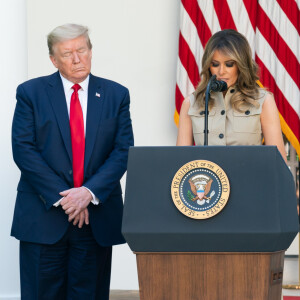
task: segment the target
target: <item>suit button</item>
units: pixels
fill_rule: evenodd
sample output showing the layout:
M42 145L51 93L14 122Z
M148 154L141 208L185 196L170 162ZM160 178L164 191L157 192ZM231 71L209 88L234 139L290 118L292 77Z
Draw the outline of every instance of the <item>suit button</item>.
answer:
M249 115L250 113L250 111L248 110L244 112L246 113L244 114Z
M69 170L69 174L71 175L73 173L72 170Z
M220 133L222 134L219 134L219 138L222 139L224 138L224 134Z
M224 115L225 114L225 110L222 110L221 113L221 115Z
M201 111L200 114L200 115L204 115L205 113L205 111ZM208 110L208 114L209 116L209 112Z

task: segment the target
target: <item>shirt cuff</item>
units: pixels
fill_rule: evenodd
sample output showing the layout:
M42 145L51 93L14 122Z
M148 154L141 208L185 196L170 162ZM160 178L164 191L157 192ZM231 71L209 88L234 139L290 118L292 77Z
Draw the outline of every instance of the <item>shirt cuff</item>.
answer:
M91 201L92 204L97 205L101 202L100 201L94 194L91 190L84 186L81 186L88 190L91 194L93 199Z
M91 201L92 204L97 205L101 202L100 201L94 194L91 190L86 187L82 186L86 189L91 193L93 199ZM62 198L58 200L58 201L53 204L54 207L58 207L60 204L60 203L64 197L62 197Z
M62 198L53 204L53 206L57 207L61 204L60 203L64 197L62 197Z

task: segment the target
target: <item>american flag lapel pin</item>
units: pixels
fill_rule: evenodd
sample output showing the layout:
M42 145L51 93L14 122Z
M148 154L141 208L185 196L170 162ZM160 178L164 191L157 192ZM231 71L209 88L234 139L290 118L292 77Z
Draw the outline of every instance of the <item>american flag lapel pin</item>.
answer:
M99 98L100 98L100 93L98 93L96 92L95 96Z

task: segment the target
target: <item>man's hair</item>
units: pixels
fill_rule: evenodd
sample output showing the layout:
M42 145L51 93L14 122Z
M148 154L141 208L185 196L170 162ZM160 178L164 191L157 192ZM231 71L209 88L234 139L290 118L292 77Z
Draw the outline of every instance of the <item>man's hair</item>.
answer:
M49 52L50 55L54 55L54 51L53 48L55 44L65 41L77 38L83 35L86 39L87 43L89 49L92 49L92 45L89 36L89 29L85 26L80 25L76 24L65 24L60 26L59 26L52 30L47 36L47 41Z

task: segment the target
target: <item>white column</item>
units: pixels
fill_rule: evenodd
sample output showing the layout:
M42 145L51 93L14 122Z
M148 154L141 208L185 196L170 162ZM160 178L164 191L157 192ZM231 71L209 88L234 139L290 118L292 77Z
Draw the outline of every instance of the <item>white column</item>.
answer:
M19 178L19 172L13 161L11 147L11 126L15 102L16 86L27 79L27 43L26 0L0 0L1 7L0 12L1 41L0 52L0 103L1 107L0 112L0 134L1 138L0 151L0 184L1 188L0 213L0 293L0 299L18 299L20 295L19 278L19 259L18 250L19 244L14 238L10 237L10 230L12 219L15 200L17 183Z

